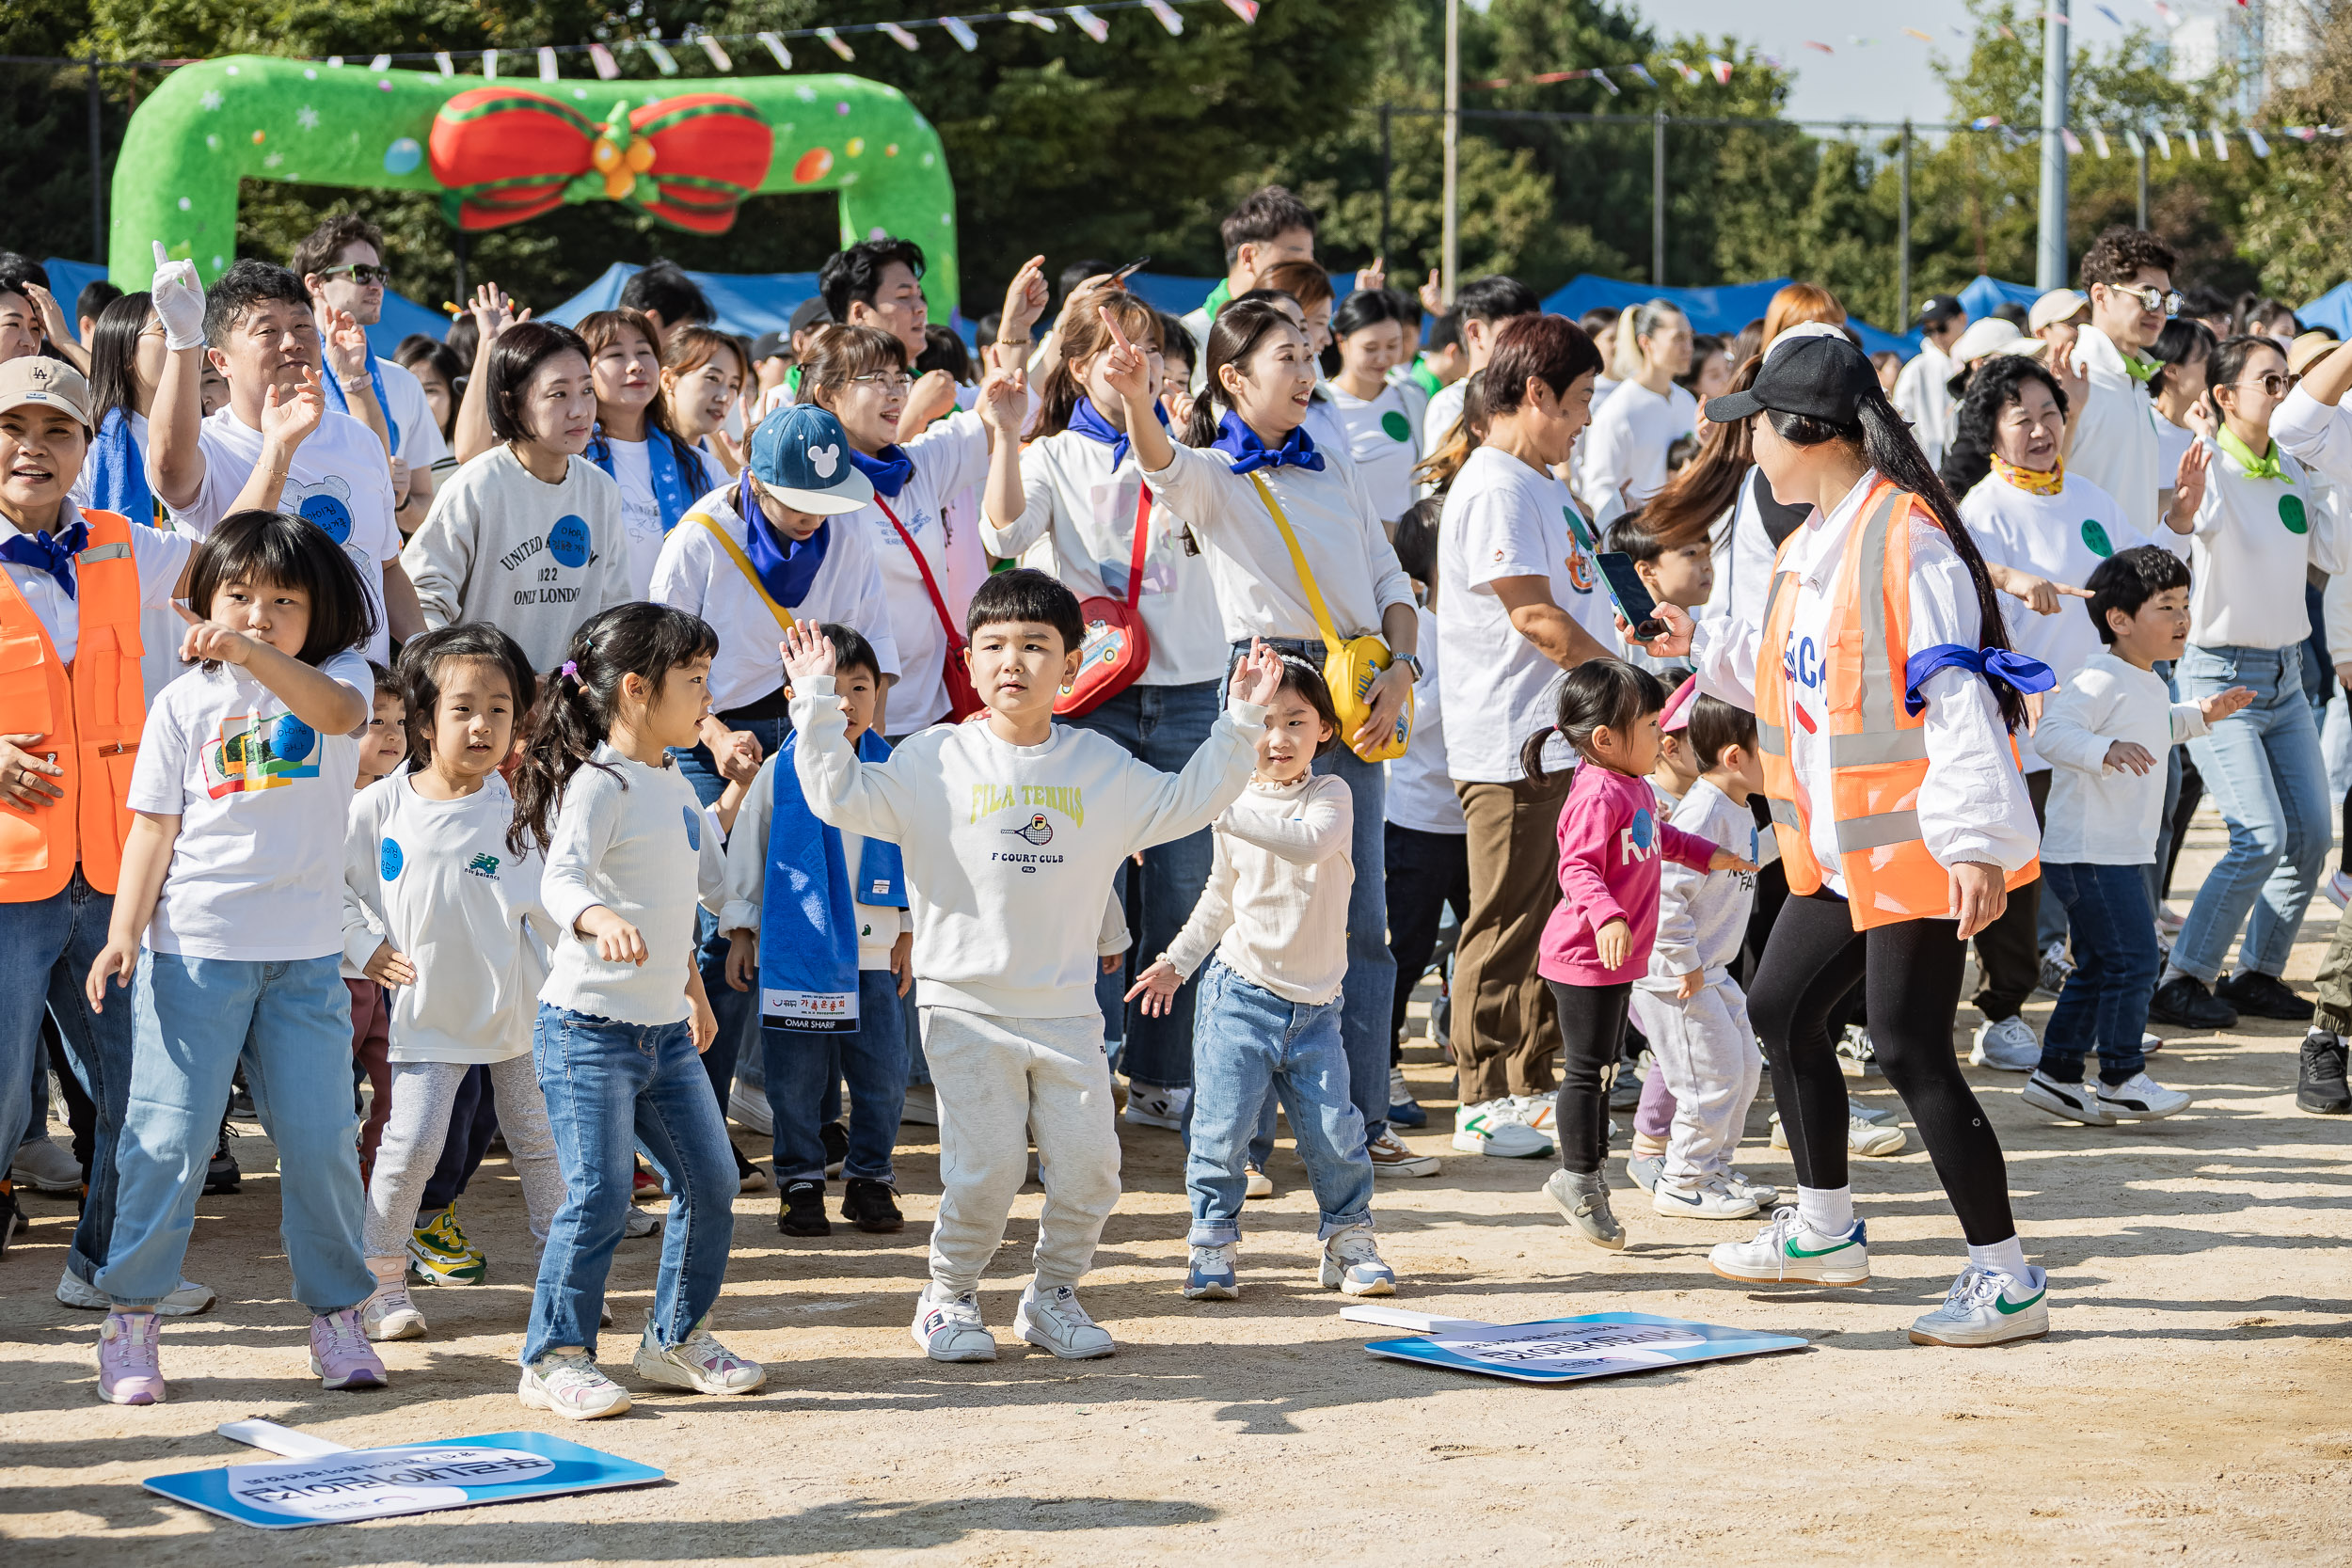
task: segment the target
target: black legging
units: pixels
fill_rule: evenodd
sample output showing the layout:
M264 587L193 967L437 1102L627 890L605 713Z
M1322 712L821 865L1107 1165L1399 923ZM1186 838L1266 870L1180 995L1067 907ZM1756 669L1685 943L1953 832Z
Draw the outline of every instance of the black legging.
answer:
M1835 1190L1848 1185L1848 1100L1825 1020L1866 971L1870 1032L1878 1063L1915 1122L1969 1243L1988 1246L2015 1235L2000 1146L1958 1064L1951 1037L1965 955L1953 920L1921 919L1855 932L1846 900L1823 891L1788 898L1775 923L1749 1002L1751 1019L1765 1052L1800 1186ZM1565 1087L1560 1115L1567 1115Z
M1564 1044L1564 1069L1555 1100L1555 1138L1563 1169L1587 1176L1598 1170L1606 1154L1607 1069L1618 1060L1629 1004L1630 982L1603 986L1581 986L1553 980L1546 982L1555 1001Z

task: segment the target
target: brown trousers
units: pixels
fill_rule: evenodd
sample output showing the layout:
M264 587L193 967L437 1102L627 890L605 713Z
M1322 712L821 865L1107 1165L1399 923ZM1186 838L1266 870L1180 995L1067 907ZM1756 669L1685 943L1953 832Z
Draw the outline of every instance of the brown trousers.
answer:
M1510 1095L1549 1095L1556 1085L1551 1062L1563 1045L1553 1000L1537 969L1540 935L1560 895L1557 824L1573 775L1564 769L1539 784L1456 782L1468 824L1470 905L1455 959L1451 1042L1457 1068L1461 1103L1479 1103Z

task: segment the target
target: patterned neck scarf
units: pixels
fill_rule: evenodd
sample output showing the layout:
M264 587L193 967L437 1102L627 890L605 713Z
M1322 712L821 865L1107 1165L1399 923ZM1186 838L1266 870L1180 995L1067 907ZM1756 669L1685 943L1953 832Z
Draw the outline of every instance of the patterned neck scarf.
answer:
M2019 468L1994 453L1991 460L1993 472L2011 486L2031 495L2054 497L2064 489L2064 473L2062 460L2052 469L2046 472Z

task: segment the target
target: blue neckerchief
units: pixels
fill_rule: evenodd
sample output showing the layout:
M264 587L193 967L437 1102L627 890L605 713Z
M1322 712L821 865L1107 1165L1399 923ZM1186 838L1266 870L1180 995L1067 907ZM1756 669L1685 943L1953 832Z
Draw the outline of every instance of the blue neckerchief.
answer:
M1087 396L1080 395L1070 418L1068 427L1073 433L1111 447L1114 467L1123 462L1131 450L1131 441L1128 434L1112 426ZM1155 401L1152 409L1163 429L1168 426L1169 419L1166 409Z
M145 459L133 434L127 411L118 408L105 415L91 446L85 471L91 476L91 509L120 514L132 521L152 527L155 521L155 501L145 473Z
M1297 466L1311 471L1323 471L1327 462L1302 426L1295 427L1279 448L1268 448L1239 416L1229 410L1218 421L1219 435L1211 446L1234 456L1232 472L1244 476L1261 467L1278 468L1283 466Z
M368 372L376 403L385 420L390 439L390 452L395 455L399 453L402 443L401 427L390 410L379 360L371 355L367 360ZM335 411L349 414L348 399L336 375L329 375L325 378L325 390L329 406Z
M2053 689L2057 684L2055 673L2046 664L2010 650L1970 648L1956 644L1941 644L1911 656L1906 661L1904 706L1907 714L1915 718L1927 705L1919 689L1935 673L1946 668L1958 668L2012 687L2021 693L2038 693Z
M850 884L840 831L818 819L804 800L795 765L798 732L787 736L774 763L772 805L758 946L763 1024L791 1031L852 1032L859 1027L858 933L855 903L907 907L902 863L898 846L868 836L865 842L854 890ZM888 744L869 729L857 745L861 762L882 762L890 754Z
M713 486L699 453L665 433L648 426L645 443L652 491L660 515L664 536L676 525L696 499ZM584 454L609 477L617 478L611 444L598 423ZM684 465L689 461L694 467L690 478Z
M72 524L54 536L46 530L29 534L12 531L0 539L0 560L46 572L54 578L70 599L77 596L74 557L88 545L88 525L77 515Z
M742 470L736 504L745 525L747 554L761 583L771 598L787 609L797 609L806 596L825 559L830 543L831 520L823 521L807 540L795 543L779 539L760 511L749 465Z
M877 493L886 499L896 499L914 474L914 463L898 444L884 446L879 454L870 457L851 447L848 455L855 467L868 478Z

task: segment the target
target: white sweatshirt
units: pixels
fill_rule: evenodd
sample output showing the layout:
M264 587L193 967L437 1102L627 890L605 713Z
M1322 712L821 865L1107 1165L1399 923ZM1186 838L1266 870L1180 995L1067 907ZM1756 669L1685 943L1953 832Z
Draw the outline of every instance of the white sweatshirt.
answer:
M761 765L757 777L743 799L725 852L724 902L719 913L720 930L749 929L756 933L761 925L773 812L777 753L771 752ZM851 898L858 937L858 969L888 970L891 952L900 932L914 929L910 911L897 907L859 902ZM866 839L852 832L842 832L844 861L853 895Z
M1290 1002L1327 1005L1339 994L1347 966L1346 916L1355 872L1349 855L1353 827L1353 795L1337 776L1310 774L1286 785L1254 781L1214 824L1212 869L1195 910L1164 956L1186 978L1198 971L1212 950L1244 979Z
M1697 417L1696 400L1690 391L1670 382L1665 394L1653 393L1639 382L1624 382L1602 408L1594 414L1591 431L1577 444L1579 489L1590 504L1599 508L1606 498L1616 498L1620 509L1642 504L1662 488L1667 479L1667 455L1675 440L1692 434Z
M697 900L717 911L724 880L723 837L714 813L706 810L675 765L655 768L628 759L607 742L572 776L555 814L541 883L543 903L558 931L551 972L538 999L571 1011L646 1026L678 1022L690 1015L686 987L693 968ZM575 924L585 910L600 904L638 928L649 955L643 966L601 959L594 939L580 934Z
M2282 472L2280 478L2254 479L2216 442L2193 532L2190 645L2201 648L2232 646L2275 649L2299 642L2311 633L2304 589L2311 566L2328 574L2341 571L2345 564L2331 506L2326 505L2292 454L2277 453Z
M1703 971L1708 985L1723 981L1744 939L1754 892L1755 873L1733 870L1700 872L1668 857L1661 859L1660 914L1647 975L1638 983L1643 990L1670 993L1677 990L1681 976L1694 970ZM1758 836L1750 806L1735 802L1703 776L1676 802L1666 819L1671 826L1732 849L1752 862L1757 862Z
M2153 538L2162 527L2156 505L2158 489L2170 486L2172 474L2159 474L2160 448L2145 384L2129 374L2120 349L2097 327L2086 325L2079 331L2074 363L2088 384L2081 406L2075 413L2065 460L2070 472L2099 486L2116 499L2129 523Z
M2166 682L2154 673L2133 666L2107 650L2093 656L2074 678L2046 702L2038 730L2038 748L2053 767L2042 852L2045 863L2145 865L2153 861L2166 790L2167 754L2172 745L2206 734L2208 727L2195 703L2172 703ZM2106 752L2118 739L2138 743L2155 762L2146 775L2106 766Z
M860 763L850 747L831 676L801 682L791 705L799 778L812 812L843 832L883 837L900 844L916 935L913 959L928 1003L1007 1018L1068 1018L1092 1014L1104 894L1124 856L1206 827L1244 788L1254 763L1253 736L1265 721L1258 705L1232 703L1180 775L1151 768L1100 735L1056 725L1041 747L1014 747L996 736L986 721L931 727L903 740L882 764Z
M1912 424L1914 437L1931 467L1938 467L1951 436L1952 404L1947 383L1957 368L1949 356L1933 344L1923 343L1918 353L1903 365L1889 401Z
M356 794L345 846L343 919L347 961L363 964L385 940L413 963L418 979L390 990L389 1058L396 1062L486 1063L505 1060L530 1051L538 992L548 974L545 947L558 933L540 899L543 863L530 845L517 856L505 842L515 804L506 783L493 773L473 795L442 802L418 794L412 775L404 770Z

